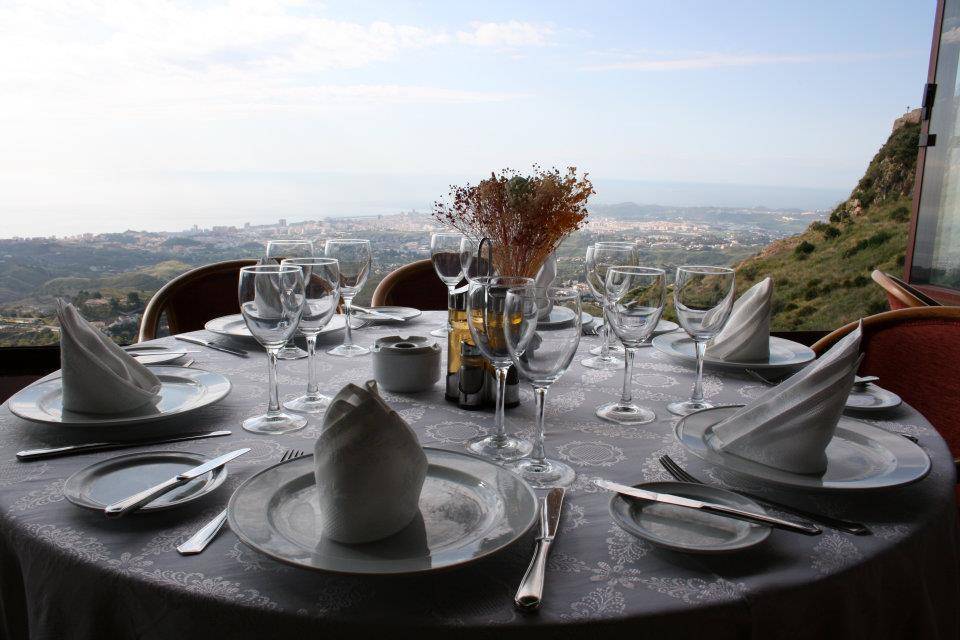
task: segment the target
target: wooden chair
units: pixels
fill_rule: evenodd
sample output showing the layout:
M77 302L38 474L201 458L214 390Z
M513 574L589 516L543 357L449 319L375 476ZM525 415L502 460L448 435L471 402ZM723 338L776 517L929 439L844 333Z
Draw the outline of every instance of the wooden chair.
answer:
M896 277L875 269L871 274L871 278L885 290L891 310L929 306L941 306L941 304L926 294Z
M448 305L446 288L435 273L431 260L425 259L402 266L388 274L379 284L374 292L371 303L373 307L389 305L414 307L423 310L446 310Z
M893 310L864 318L861 347L864 357L860 367L860 375L877 375L881 386L897 394L905 401L922 413L946 441L960 469L960 378L957 374L957 364L960 360L960 307L937 306ZM834 331L813 345L813 349L819 356L858 325L854 322ZM956 493L960 501L960 485Z
M240 259L205 265L184 273L165 284L151 299L145 309L141 323L138 341L156 338L162 314L166 314L170 334L175 334L202 329L206 322L217 317L239 313L238 288L240 267L257 264L256 259Z

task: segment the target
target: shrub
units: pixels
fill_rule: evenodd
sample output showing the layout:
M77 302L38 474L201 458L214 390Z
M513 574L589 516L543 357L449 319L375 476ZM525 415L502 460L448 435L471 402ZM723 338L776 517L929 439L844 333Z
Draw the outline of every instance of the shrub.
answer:
M879 246L887 242L894 235L886 230L880 230L867 238L860 240L853 246L843 252L843 257L848 258L865 249L872 247Z
M907 222L910 218L910 210L905 206L899 206L891 211L889 215L890 219L897 222Z
M804 240L795 247L794 252L798 256L802 255L806 255L811 253L816 249L815 245L805 240Z

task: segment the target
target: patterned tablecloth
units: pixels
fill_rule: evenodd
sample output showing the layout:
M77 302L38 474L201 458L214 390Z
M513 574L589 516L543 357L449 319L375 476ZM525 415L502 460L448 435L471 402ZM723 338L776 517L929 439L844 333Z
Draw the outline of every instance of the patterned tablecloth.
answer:
M548 451L577 470L549 566L544 607L535 616L515 612L511 600L532 551L532 535L502 553L467 567L423 577L365 578L315 573L282 565L247 548L226 530L199 556L181 557L174 548L225 505L232 490L250 475L278 459L287 448L311 450L320 424L314 417L305 430L274 438L242 432L240 420L266 407L266 359L256 354L247 359L203 349L193 366L227 374L235 386L225 401L194 414L161 424L126 428L152 434L216 428L233 429L233 436L157 447L216 455L245 445L253 450L230 465L225 487L182 509L112 521L66 502L61 491L67 477L111 452L20 464L13 457L18 449L74 442L101 434L31 425L0 409L0 637L175 638L361 637L418 633L425 637L516 637L531 634L541 637L736 637L957 638L958 546L953 463L944 442L920 414L905 405L874 424L917 437L934 462L929 477L910 487L858 496L787 495L802 506L868 522L875 534L863 538L828 530L816 538L775 531L765 543L748 551L726 556L692 556L660 550L619 530L608 514L609 496L590 482L598 476L625 483L668 478L656 458L666 452L693 472L716 481L735 482L699 460L677 443L666 402L689 395L692 371L648 348L638 354L634 377L635 397L656 409L659 421L639 428L610 425L594 418L594 407L619 395L622 372L585 369L577 360L548 396ZM429 446L461 450L464 441L491 428L492 414L460 410L443 399L441 382L434 391L414 396L384 395ZM321 390L332 395L346 383L371 379L371 358L342 359L320 355ZM763 390L757 383L732 374L706 373L705 396L717 403L743 403ZM303 391L306 361L281 362L281 392L286 398ZM532 433L533 396L524 383L521 406L507 413L510 430ZM424 334L441 320L435 311L410 324L403 332ZM362 344L399 330L381 325L355 333ZM598 344L596 336L582 340L581 353Z

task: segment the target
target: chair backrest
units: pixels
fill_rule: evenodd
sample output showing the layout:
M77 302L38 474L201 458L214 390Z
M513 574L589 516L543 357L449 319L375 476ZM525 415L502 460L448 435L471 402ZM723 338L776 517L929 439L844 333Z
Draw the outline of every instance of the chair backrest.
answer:
M165 284L151 299L147 305L140 326L139 341L149 340L156 337L162 314L166 314L170 334L201 330L206 322L217 317L239 313L238 290L239 272L241 267L256 264L257 259L240 259L205 265L184 273Z
M941 306L941 304L926 294L896 277L875 269L871 274L871 278L884 289L887 295L889 305L892 310L928 306Z
M960 458L960 378L957 374L957 365L960 361L960 307L937 306L912 308L890 311L864 318L861 347L864 357L860 367L860 374L878 376L880 386L897 394L906 402L921 412L947 442L955 458ZM813 345L813 349L819 356L841 338L856 328L857 323L851 323L836 330Z
M402 266L388 274L379 284L374 292L371 305L376 306L391 305L412 307L424 310L446 310L448 305L446 288L435 273L431 260L425 259Z

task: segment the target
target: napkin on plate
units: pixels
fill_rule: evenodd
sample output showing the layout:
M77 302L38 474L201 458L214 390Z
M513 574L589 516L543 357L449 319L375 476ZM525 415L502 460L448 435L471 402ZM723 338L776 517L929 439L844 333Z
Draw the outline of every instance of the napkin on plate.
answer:
M769 389L752 402L712 427L710 447L774 467L797 473L820 474L826 470L827 461L825 450L832 438L854 381L861 357L859 353L861 330L859 326L816 360L778 386Z
M772 302L773 284L771 279L768 277L754 285L736 300L727 323L721 331L707 346L706 354L713 358L738 362L769 361L769 328Z
M83 413L110 414L128 411L158 401L161 382L149 369L141 364L85 320L74 306L57 299L57 312L60 328L61 371L63 406L65 410Z
M537 290L538 320L544 320L548 319L552 310L553 304L545 295L545 290L551 286L555 280L557 275L557 259L555 251L549 255L539 270L535 278L534 285Z
M412 522L419 512L419 499L427 468L427 460L414 432L398 414L379 397L376 383L371 380L362 387L349 383L334 397L325 415L321 433L315 446L315 471L323 532L326 537L342 543L364 543L384 538L400 531Z

